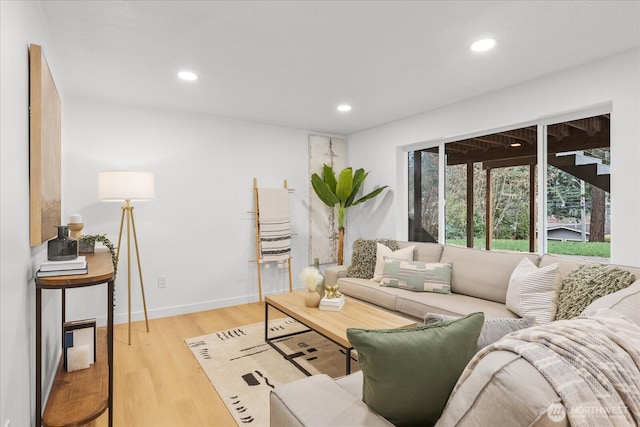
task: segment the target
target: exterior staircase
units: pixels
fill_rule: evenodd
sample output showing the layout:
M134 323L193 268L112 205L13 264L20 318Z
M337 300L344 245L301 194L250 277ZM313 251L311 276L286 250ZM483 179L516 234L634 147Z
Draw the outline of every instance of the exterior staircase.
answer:
M605 191L610 193L610 166L602 163L601 159L585 155L583 151L571 151L552 154L548 156L548 163L579 179L580 179Z

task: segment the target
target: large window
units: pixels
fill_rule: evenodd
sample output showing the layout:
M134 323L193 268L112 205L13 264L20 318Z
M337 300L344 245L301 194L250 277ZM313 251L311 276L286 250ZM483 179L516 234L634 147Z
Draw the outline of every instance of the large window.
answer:
M610 254L610 130L609 114L551 125L547 127L548 160L546 173L547 201L546 223L547 252L554 253L609 258Z
M408 152L409 176L409 239L417 241L437 241L439 227L444 227L445 243L472 247L533 252L543 250L547 252L609 258L610 170L609 115L605 114L586 118L541 126L532 126L451 142L444 144L445 181L439 186L439 147ZM545 211L540 211L536 203L539 185L545 186ZM438 217L438 191L442 191L446 200L444 219ZM546 180L541 184L537 175L539 162L544 168ZM546 132L539 142L539 135L542 130Z

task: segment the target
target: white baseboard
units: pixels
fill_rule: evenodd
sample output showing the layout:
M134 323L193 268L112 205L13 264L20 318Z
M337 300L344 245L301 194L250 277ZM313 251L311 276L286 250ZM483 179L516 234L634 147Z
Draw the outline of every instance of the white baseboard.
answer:
M259 298L257 294L225 299L213 300L191 304L148 309L148 315L149 319L154 319L187 314L248 303L258 302ZM128 322L128 314L126 313L116 313L114 316L114 324L122 324ZM144 321L144 312L140 310L138 311L132 311L132 321ZM97 326L106 326L106 317L101 317L96 319ZM265 296L272 293L264 293ZM280 292L271 292L275 294Z

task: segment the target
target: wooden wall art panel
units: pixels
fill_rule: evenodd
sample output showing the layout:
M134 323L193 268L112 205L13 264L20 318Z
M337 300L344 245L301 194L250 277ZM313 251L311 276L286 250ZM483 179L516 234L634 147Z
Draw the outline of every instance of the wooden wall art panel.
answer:
M52 76L43 53L41 46L32 44L29 49L30 71L30 240L31 246L37 246L57 235L56 226L61 224L61 101Z

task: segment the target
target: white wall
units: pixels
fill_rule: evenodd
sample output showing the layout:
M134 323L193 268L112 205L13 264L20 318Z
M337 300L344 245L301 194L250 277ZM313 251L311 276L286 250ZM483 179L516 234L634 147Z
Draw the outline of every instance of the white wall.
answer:
M32 43L41 45L54 78L56 78L55 59L40 11L35 2L0 1L1 34L0 83L1 102L0 109L0 233L1 237L0 254L1 295L0 302L1 329L0 344L0 421L4 427L6 421L10 420L12 426L28 426L34 423L35 388L34 313L35 290L33 280L34 267L46 258L46 244L32 249L29 244L29 86L28 45ZM43 292L43 372L45 388L48 388L59 359L60 297L59 292Z
M612 202L612 237L611 258L613 263L640 266L640 222L637 217L640 210L640 86L640 49L632 51L540 79L349 136L347 145L349 160L372 172L367 180L372 185L392 185L393 194L388 205L372 213L364 212L369 218L364 222L359 212L353 211L347 221L347 248L359 236L372 238L378 236L406 238L406 231L401 227L406 215L404 182L406 178L401 166L406 146L422 143L421 147L434 146L441 140L491 133L495 129L528 124L533 121L584 109L596 105L612 103L611 126L612 168L611 188Z
M250 302L258 300L256 264L247 261L255 258L255 236L253 208L253 177L261 187L282 187L285 178L295 191L289 195L294 236L292 240L294 286L298 288L297 277L301 269L308 264L308 132L190 113L148 109L102 103L91 100L68 97L64 113L63 176L63 199L67 202L63 218L73 213L81 214L85 223L84 234L105 234L117 245L121 204L100 202L97 197L97 179L99 170L128 169L149 171L155 174L156 201L134 203L134 208L149 317L160 317ZM106 316L105 290L77 290L78 297L71 295L68 303L69 317ZM126 257L122 253L116 286L116 322L126 322ZM287 270L274 267L263 270L263 293L268 294L288 289ZM132 280L134 320L143 318L137 269L132 266ZM156 278L161 275L167 277L168 288L158 289Z

